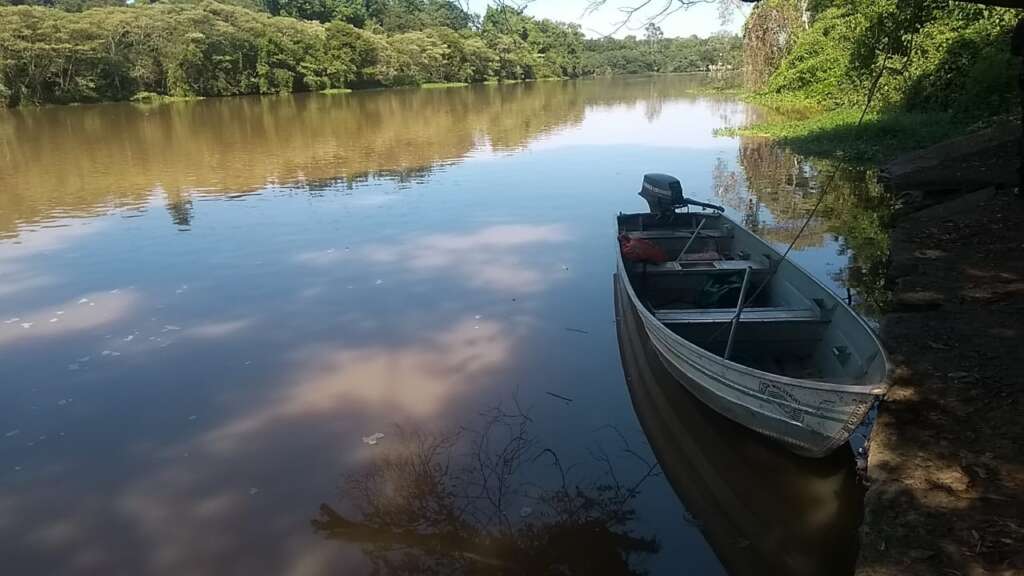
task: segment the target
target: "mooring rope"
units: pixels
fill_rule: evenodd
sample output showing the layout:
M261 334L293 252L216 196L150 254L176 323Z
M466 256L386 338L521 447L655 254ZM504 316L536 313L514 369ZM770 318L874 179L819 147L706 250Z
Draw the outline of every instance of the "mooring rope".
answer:
M803 222L797 233L787 247L778 263L771 265L769 273L754 292L729 320L713 332L705 344L709 346L721 332L741 315L743 309L752 303L772 279L786 259L822 204L837 174L844 167L841 159L836 167L822 186L821 191L817 200ZM884 73L889 56L888 45L880 67L869 88L866 100L854 128L858 128L862 125L876 93L879 83Z

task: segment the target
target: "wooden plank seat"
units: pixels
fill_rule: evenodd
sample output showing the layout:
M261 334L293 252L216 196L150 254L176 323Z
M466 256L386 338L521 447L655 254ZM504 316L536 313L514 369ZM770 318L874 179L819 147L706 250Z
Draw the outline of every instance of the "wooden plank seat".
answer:
M735 308L694 308L692 309L659 309L655 311L656 318L664 324L677 324L714 323L731 322L736 312ZM757 322L825 322L816 311L809 308L785 307L751 307L743 310L740 319L740 323Z

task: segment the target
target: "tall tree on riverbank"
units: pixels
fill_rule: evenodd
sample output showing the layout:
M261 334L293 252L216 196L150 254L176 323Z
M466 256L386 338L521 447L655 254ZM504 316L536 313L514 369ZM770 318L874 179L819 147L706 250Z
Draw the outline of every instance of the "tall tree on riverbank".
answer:
M795 42L796 37L808 26L806 7L806 0L763 0L754 8L745 24L743 34L743 58L745 65L744 79L747 86L754 89L762 89L778 67Z

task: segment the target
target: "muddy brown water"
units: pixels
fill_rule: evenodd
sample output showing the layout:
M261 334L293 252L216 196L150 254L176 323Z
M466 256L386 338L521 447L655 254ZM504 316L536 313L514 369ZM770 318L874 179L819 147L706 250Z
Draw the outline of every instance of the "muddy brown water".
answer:
M859 495L852 487L852 458L807 464L764 447L762 440L665 391L674 411L650 410L624 382L610 281L614 268L614 213L645 208L637 193L644 172L675 173L693 197L716 202L783 247L817 193L818 165L766 142L714 136L714 129L746 123L760 112L729 96L697 96L702 77L678 76L195 101L155 106L117 104L13 110L0 113L0 553L7 574L108 574L537 573L557 567L574 573L746 574L756 565L801 574L823 570L822 555L848 556L850 541L836 536L834 547L800 547L797 564L755 560L772 545L825 525L852 535ZM846 267L854 255L832 211L812 223L792 257L844 295ZM727 502L709 483L746 494Z

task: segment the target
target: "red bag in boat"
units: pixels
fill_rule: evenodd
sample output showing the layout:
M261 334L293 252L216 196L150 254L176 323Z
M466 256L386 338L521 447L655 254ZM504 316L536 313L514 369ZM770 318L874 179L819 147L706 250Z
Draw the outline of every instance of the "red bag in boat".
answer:
M620 249L623 257L626 261L644 262L657 264L669 261L665 253L659 246L648 240L632 238L624 233L619 236Z

